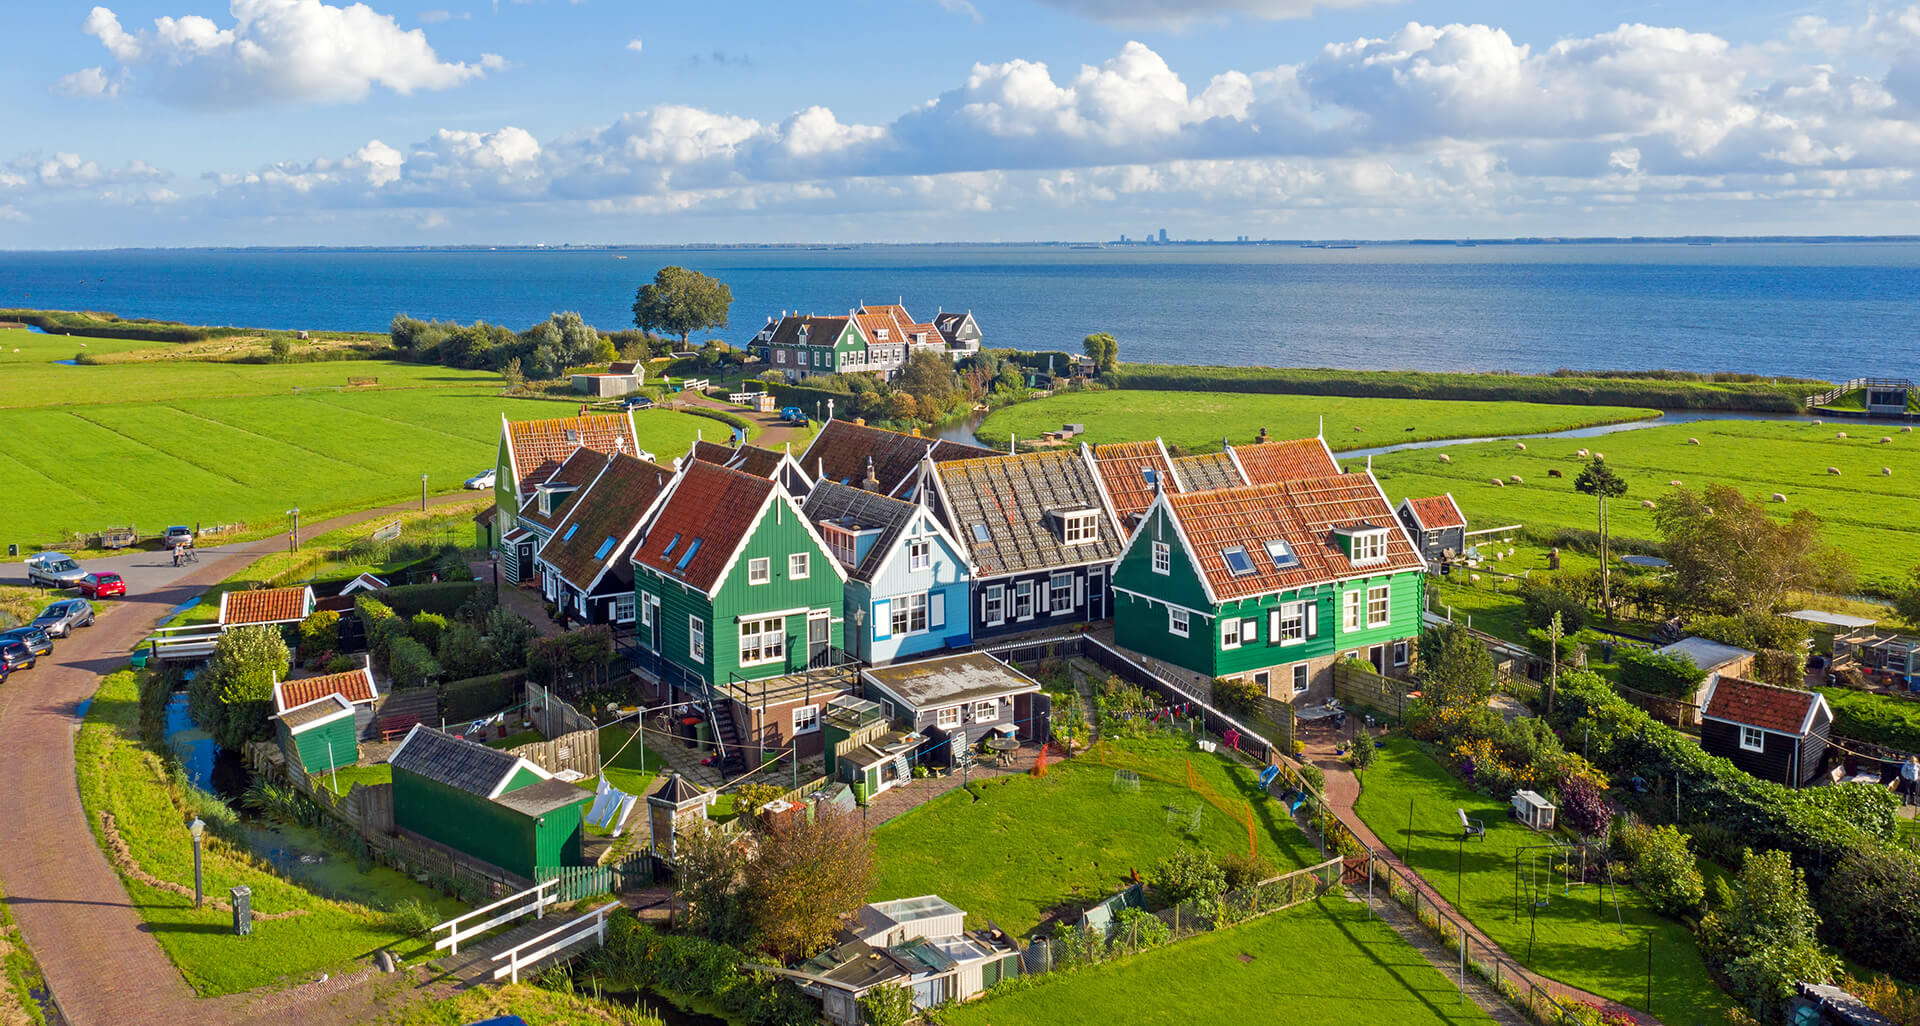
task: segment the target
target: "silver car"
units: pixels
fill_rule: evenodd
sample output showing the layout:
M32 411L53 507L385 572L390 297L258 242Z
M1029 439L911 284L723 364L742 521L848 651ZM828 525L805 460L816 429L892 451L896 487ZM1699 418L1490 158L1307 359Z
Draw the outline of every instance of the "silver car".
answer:
M95 619L95 610L87 600L75 598L60 601L51 605L29 624L44 631L51 637L62 638L69 637L75 628L93 626Z
M464 483L464 487L469 490L483 490L493 488L496 481L496 470L490 469L467 479Z
M77 586L87 574L71 557L61 553L49 552L30 557L26 562L29 583L54 588L68 588Z

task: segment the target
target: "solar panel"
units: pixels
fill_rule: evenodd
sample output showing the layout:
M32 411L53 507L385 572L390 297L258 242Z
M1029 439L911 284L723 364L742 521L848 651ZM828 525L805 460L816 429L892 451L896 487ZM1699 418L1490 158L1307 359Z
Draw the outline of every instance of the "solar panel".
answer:
M1254 567L1246 548L1239 546L1221 549L1222 555L1231 573L1237 576L1254 573Z

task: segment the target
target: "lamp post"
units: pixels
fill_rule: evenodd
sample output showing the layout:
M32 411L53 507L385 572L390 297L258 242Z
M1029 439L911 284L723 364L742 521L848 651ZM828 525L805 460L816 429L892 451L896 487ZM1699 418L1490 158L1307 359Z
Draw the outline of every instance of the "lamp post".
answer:
M425 511L427 507L427 496L428 474L424 473L421 476L421 510Z
M194 865L195 909L201 908L203 903L202 846L205 822L196 815L187 826L193 843L194 855Z
M291 519L291 547L293 551L299 551L300 545L299 524L300 510L296 507L285 512Z

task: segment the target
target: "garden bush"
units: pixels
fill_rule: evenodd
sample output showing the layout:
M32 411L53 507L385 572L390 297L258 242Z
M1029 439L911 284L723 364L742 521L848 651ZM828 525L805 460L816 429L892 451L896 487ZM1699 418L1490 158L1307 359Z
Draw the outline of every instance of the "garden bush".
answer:
M397 617L392 607L368 594L364 593L355 597L355 612L362 626L369 650L376 660L385 662L387 655L386 645L391 639L391 635L383 633L384 625Z
M421 612L435 613L444 616L452 616L480 590L478 585L470 580L408 585L383 589L379 597L397 614L410 617Z
M1260 704L1265 695L1264 688L1246 678L1223 678L1214 680L1212 688L1215 703L1228 714L1245 719L1260 713Z
M436 655L448 676L455 679L463 679L482 675L496 668L490 662L484 640L476 626L463 621L455 621L450 623L440 637L436 651Z
M1702 920L1699 931L1703 955L1729 980L1732 990L1760 1021L1779 1022L1786 1002L1796 993L1798 982L1827 983L1838 967L1838 960L1827 954L1815 938L1820 920L1809 899L1804 875L1784 852L1766 851L1749 853L1736 879L1730 902L1709 912Z
M309 658L338 649L340 613L330 610L314 610L298 626L301 654Z
M447 618L440 614L421 611L414 614L409 622L409 631L412 637L430 651L437 651L443 634L448 628Z
M1210 852L1202 848L1183 846L1155 864L1149 878L1158 899L1167 906L1186 905L1211 920L1218 912L1221 898L1226 889L1226 873Z
M1370 768L1376 760L1378 754L1372 732L1363 727L1359 729L1355 736L1352 750L1347 759L1355 771L1364 771Z
M1836 735L1883 745L1907 752L1920 752L1920 703L1838 687L1825 687L1817 689L1827 698L1834 715L1832 731Z
M1881 841L1892 841L1896 835L1898 811L1902 803L1899 797L1884 787L1861 783L1842 783L1829 786L1802 789L1795 792L1796 798L1803 803L1826 813Z
M516 703L526 675L524 670L511 670L493 674L452 681L441 687L441 704L443 713L449 722L468 721L490 715Z
M1859 848L1848 852L1828 876L1821 890L1824 935L1843 951L1869 950L1882 953L1882 964L1890 968L1905 966L1909 976L1920 963L1920 934L1911 925L1920 921L1920 865L1890 849Z
M1561 615L1563 634L1570 635L1577 632L1586 625L1588 617L1585 602L1578 596L1562 588L1554 580L1530 580L1523 582L1520 592L1527 621L1534 627L1544 629L1550 625L1556 612Z
M1618 846L1633 884L1646 896L1654 909L1664 915L1679 917L1697 913L1704 898L1704 882L1685 835L1672 826L1651 827L1643 824L1634 824L1621 829Z
M1558 782L1559 806L1562 820L1578 834L1591 837L1603 833L1611 822L1613 810L1603 794L1591 781L1580 775L1563 771Z
M440 674L441 668L430 652L421 644L410 637L400 636L392 641L387 662L389 673L395 685L399 687L419 687L427 684Z
M1651 650L1633 649L1622 652L1617 659L1622 684L1639 691L1673 698L1690 699L1696 694L1705 677L1705 671L1684 657Z
M1252 886L1274 875L1274 866L1265 857L1256 853L1244 853L1234 852L1226 855L1220 861L1227 891L1235 891Z

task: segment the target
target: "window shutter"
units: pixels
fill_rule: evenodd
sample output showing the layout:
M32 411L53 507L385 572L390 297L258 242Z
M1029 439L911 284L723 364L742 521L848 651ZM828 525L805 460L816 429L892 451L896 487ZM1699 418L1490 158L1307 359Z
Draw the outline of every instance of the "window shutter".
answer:
M1074 579L1074 602L1076 607L1084 606L1086 602L1086 596L1087 578L1076 575Z
M936 591L929 594L928 602L929 614L929 627L934 628L945 628L945 592Z
M1256 618L1248 618L1242 621L1241 633L1243 643L1249 643L1257 639L1259 623Z
M1268 611L1268 619L1267 642L1269 646L1278 644L1281 637L1281 629L1282 611L1277 608Z
M876 600L873 604L872 624L873 628L873 637L877 640L884 640L891 636L890 600Z
M1037 614L1045 614L1049 612L1049 607L1051 587L1051 579L1047 578L1036 582L1034 591L1038 592L1035 597L1035 606Z

